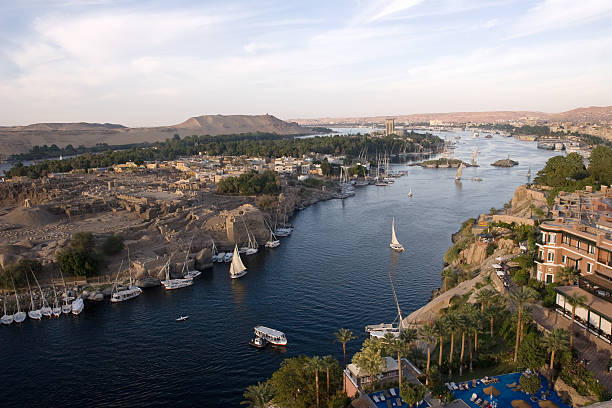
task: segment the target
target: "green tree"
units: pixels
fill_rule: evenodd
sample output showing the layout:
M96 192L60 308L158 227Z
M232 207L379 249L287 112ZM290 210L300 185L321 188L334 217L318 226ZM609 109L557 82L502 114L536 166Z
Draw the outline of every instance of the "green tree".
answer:
M315 377L316 402L316 407L319 408L320 404L319 380L319 372L325 367L321 358L317 356L313 356L313 357L309 359L307 365L310 371L314 373Z
M338 365L338 362L331 355L327 355L322 358L322 368L326 373L326 388L327 396L329 399L330 393L330 372L334 367Z
M510 294L510 299L516 304L518 312L517 313L517 325L515 347L514 358L514 362L517 362L518 358L518 352L520 340L521 321L522 317L523 307L528 304L533 302L537 297L537 293L532 289L528 287L518 287L515 291Z
M451 309L446 316L447 328L450 333L450 341L449 364L449 378L452 374L452 368L454 349L454 343L455 333L460 327L461 322L459 321L457 312Z
M315 390L312 379L312 372L309 367L309 358L304 356L285 359L281 364L279 369L273 373L270 381L275 392L273 401L278 406L283 407L310 408L315 404L316 398Z
M90 251L84 248L66 248L59 253L57 260L60 265L61 270L66 273L76 276L83 276L87 277L98 276L102 265L102 261L99 255L96 251Z
M592 150L590 158L589 172L593 177L598 185L612 185L612 149L605 146L597 146Z
M273 398L274 394L274 390L271 381L267 381L265 382L259 382L255 385L249 385L242 395L246 399L240 403L243 405L246 405L250 408L265 408L269 405Z
M443 350L444 336L446 335L448 328L447 320L443 317L439 317L434 321L433 325L433 329L434 329L439 340L438 342L439 346L438 369L442 366L443 354Z
M42 269L42 264L37 260L22 258L17 261L6 265L0 272L0 285L5 289L13 290L13 282L11 278L12 275L16 288L23 287L27 284L26 279L26 275L31 271L37 275Z
M547 335L544 339L544 344L547 350L547 351L551 353L549 369L550 367L551 371L554 367L555 354L569 350L569 334L566 330L562 329L555 329Z
M405 383L400 386L400 396L405 403L412 407L424 399L426 394L426 388L420 384L415 384Z
M382 355L383 348L381 342L375 339L367 339L364 343L361 350L354 355L352 359L353 364L354 364L368 373L373 384L375 383L377 378L382 372L385 367L385 361Z
M537 374L528 376L523 373L519 379L520 386L523 391L532 395L539 391L541 387L541 380Z
M430 365L431 357L431 349L433 344L434 346L438 337L438 333L437 329L433 326L423 326L418 330L418 335L419 339L426 343L427 349L426 375L426 385L430 384L429 383Z
M349 329L341 328L335 333L334 334L336 338L336 341L342 344L343 356L343 366L346 367L346 345L352 340L357 338Z
M574 285L580 273L578 270L572 267L566 266L568 267L563 267L560 272L559 275L568 285Z
M586 297L582 295L577 294L575 295L565 295L565 301L572 306L572 317L570 327L570 348L573 347L574 326L575 320L575 313L576 307L580 307L584 305L586 301Z
M519 355L518 362L520 366L536 370L545 365L546 357L545 349L543 348L541 339L539 335L533 332L529 332L524 338L519 347Z
M77 249L93 250L95 244L92 232L76 232L72 237L70 243L70 247Z

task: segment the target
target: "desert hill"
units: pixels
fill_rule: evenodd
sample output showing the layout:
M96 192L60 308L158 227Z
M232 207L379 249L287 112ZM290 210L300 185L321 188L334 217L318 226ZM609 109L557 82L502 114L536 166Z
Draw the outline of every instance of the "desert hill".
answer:
M322 125L338 123L371 124L383 124L386 117L393 117L399 122L411 123L420 122L428 122L431 120L438 120L449 123L465 123L469 122L482 123L490 123L512 121L519 120L526 117L539 119L545 121L552 122L556 121L587 122L591 123L608 122L612 122L612 106L604 107L579 108L560 113L550 113L535 111L505 111L471 112L426 113L420 114L397 115L364 117L330 117L310 119L291 119L302 125Z
M41 123L24 126L0 127L0 153L6 157L12 154L28 152L35 145L50 145L55 144L61 147L71 144L75 146L93 146L98 143L107 143L111 145L121 145L137 143L162 141L178 133L181 137L193 135L215 135L257 132L264 132L288 135L297 135L313 133L310 129L302 127L296 123L283 121L271 115L209 115L193 117L179 124L169 126L138 128L129 128L121 125L105 123Z

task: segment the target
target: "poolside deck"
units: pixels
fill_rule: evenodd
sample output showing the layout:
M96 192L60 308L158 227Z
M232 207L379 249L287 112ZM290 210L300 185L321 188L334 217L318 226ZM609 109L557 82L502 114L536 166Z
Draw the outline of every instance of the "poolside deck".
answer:
M508 385L514 383L518 384L521 373L513 373L494 377L490 377L499 381L498 382L489 384L484 384L479 380L476 387L472 387L472 381L469 381L470 388L466 390L460 390L454 391L455 398L463 400L470 408L480 408L482 407L474 402L479 399L490 403L495 402L498 408L512 408L511 401L520 400L525 401L533 408L540 408L539 402L544 400L551 401L560 408L572 408L568 405L563 403L557 394L552 390L548 390L548 382L543 376L539 376L542 382L542 388L533 396L538 400L534 401L530 400L532 396L520 391L512 390ZM484 392L483 389L490 386L494 387L501 393L497 396L491 397ZM476 400L472 401L473 394L476 394ZM543 396L545 391L549 391L549 395Z
M377 408L409 408L408 404L404 403L399 394L399 388L395 387L388 390L373 392L368 394L368 396L373 403ZM427 408L431 406L427 401L423 401L423 402L414 408Z

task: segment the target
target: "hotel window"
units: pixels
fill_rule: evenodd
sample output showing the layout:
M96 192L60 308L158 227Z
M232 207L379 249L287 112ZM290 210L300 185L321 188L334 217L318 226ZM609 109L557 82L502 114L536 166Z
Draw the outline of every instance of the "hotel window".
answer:
M554 260L554 252L548 252L548 260L549 262L553 262Z
M588 253L590 254L594 254L595 252L595 246L591 244L589 244L588 247Z
M587 263L587 265L586 269L587 273L592 273L592 266L594 266L590 263Z
M577 248L580 249L581 249L582 243L579 239L577 242Z
M545 245L546 241L546 233L544 232L541 233L541 237L542 243L544 243Z
M570 237L567 235L563 235L563 243L568 244L569 246L570 242Z
M562 263L565 264L567 260L567 258L564 254L562 257Z
M554 245L555 241L555 234L551 234L553 233L549 234L549 238L548 241L549 243L553 243Z
M554 275L552 274L546 274L546 278L545 276L546 283L553 283L553 281Z
M541 249L539 252L539 259L542 260L544 259L543 252Z

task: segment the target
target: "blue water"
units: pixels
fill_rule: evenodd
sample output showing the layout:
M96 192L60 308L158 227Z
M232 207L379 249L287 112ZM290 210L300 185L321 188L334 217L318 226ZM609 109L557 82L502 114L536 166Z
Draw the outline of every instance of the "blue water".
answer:
M464 390L454 391L455 398L462 399L471 407L476 408L481 408L471 400L472 396L475 393L477 397L490 402L494 401L498 404L498 408L512 407L511 402L514 400L523 400L527 402L534 408L539 408L538 402L531 401L531 396L521 391L514 391L506 386L509 384L519 384L519 379L522 373L513 373L504 375L492 377L498 379L498 383L484 385L480 380L477 387ZM542 392L549 391L550 395L546 396L546 399L555 403L560 408L571 408L571 406L563 403L555 391L548 389L548 382L545 377L540 375L541 387L534 395L540 401L543 397ZM486 395L482 390L489 386L493 386L501 393L498 397ZM473 382L469 381L470 387Z
M88 302L82 315L0 328L0 376L3 389L0 406L126 407L163 406L237 407L242 399L242 392L249 385L268 378L284 358L298 355L331 354L342 360L341 346L334 342L334 333L340 326L353 330L360 338L348 344L349 358L365 338L364 325L393 321L397 313L386 272L393 274L402 311L407 314L426 303L433 289L439 287L443 253L451 245L450 236L465 219L508 202L517 186L525 182L528 167L539 169L554 152L537 150L535 144L497 136L492 139L471 139L471 134L465 133L454 155L468 161L476 144L481 152L477 160L483 167L464 169L464 182L454 182L455 169L426 169L396 165L396 170L407 169L409 174L388 187L370 186L358 189L354 198L321 202L298 213L293 221L296 230L291 237L282 240L281 246L244 259L249 274L236 281L228 279L228 264L218 264L198 278L194 286L171 292L156 288L145 290L142 296L124 304L95 304ZM273 349L259 350L248 346L253 327L260 323L286 332L289 344L285 351ZM388 248L392 215L395 219L398 238L407 249L403 254L392 253ZM508 155L521 163L517 168L501 169L488 165ZM176 323L175 317L190 314L188 322ZM476 175L483 178L482 182L470 181ZM415 194L410 200L406 195L409 189Z

